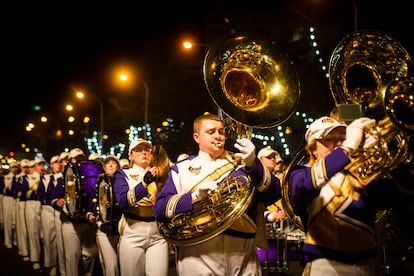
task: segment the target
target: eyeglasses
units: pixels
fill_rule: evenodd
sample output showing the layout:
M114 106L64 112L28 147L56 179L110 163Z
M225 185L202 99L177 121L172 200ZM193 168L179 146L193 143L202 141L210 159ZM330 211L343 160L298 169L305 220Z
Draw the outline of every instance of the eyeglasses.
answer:
M152 151L152 149L150 148L138 148L134 149L131 151L139 153L146 152L151 153Z
M264 158L271 159L276 159L276 156L272 155L268 156L267 156Z

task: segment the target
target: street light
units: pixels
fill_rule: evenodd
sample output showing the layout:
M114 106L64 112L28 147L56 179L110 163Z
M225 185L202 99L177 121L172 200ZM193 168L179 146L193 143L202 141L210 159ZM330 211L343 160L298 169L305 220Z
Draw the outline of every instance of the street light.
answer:
M147 139L147 129L148 119L149 101L149 88L147 82L143 80L140 81L143 83L143 84L145 92L145 96L144 115L144 124L145 128L144 135L144 139ZM119 78L122 82L126 82L128 79L128 75L124 73L119 74Z
M101 99L97 96L94 94L88 94L90 95L97 100L98 104L99 104L100 114L100 137L101 153L103 153L103 144L104 120L104 116L103 111L104 113L103 103ZM85 97L85 95L83 92L79 91L76 93L76 97L80 99L81 99Z

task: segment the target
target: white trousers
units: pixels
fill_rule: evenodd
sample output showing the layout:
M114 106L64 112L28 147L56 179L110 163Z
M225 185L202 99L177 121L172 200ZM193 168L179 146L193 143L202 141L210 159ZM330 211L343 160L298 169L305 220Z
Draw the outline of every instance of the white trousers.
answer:
M169 259L169 254L168 245L166 241L159 232L157 224L155 221L149 222L141 221L124 217L123 215L118 225L120 236L118 251L121 275L136 275L159 276L168 275Z
M97 254L96 240L95 235L94 226L88 223L73 224L72 222L62 222L62 232L64 244L66 263L66 276L76 276L80 275L91 276L93 275L93 270Z
M376 272L375 258L369 260L364 262L349 264L335 261L324 258L319 258L321 259L316 259L311 262L307 263L303 271L302 276L317 276L322 275L331 276L335 276L339 275L344 276L373 276L378 275L377 270Z
M190 246L183 246L177 247L177 272L179 276L206 275L216 275L220 276L239 275L245 275L258 276L262 275L261 268L256 253L255 241L254 238L241 238L222 234L201 243Z
M96 237L99 253L99 257L103 272L105 276L120 276L119 269L118 256L113 246L106 233L103 232L98 229L96 233Z
M29 245L29 253L31 262L40 262L41 242L40 243L41 231L40 215L41 213L41 205L40 201L36 200L26 200L25 215L26 223Z
M15 228L15 224L16 206L15 199L11 196L4 196L3 201L3 208L4 230L4 244L7 248L11 248L13 244L13 235Z
M54 225L56 232L56 237L57 255L58 259L59 271L61 276L66 276L66 267L65 260L64 247L62 231L62 222L60 216L60 211L56 210L54 210Z
M16 201L17 208L16 206L16 228L17 236L18 250L18 254L22 256L29 256L28 234L27 229L25 217L25 213L26 201L20 201L18 198Z
M44 267L51 267L56 266L57 260L57 253L56 232L54 220L54 208L49 205L41 205L41 223L43 234L43 245Z

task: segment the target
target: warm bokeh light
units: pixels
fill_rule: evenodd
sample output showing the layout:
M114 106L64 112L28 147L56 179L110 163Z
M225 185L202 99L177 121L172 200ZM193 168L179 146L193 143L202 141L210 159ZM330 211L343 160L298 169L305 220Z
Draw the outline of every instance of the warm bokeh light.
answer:
M126 81L128 78L129 77L125 74L120 74L119 78L120 78L121 81Z
M125 90L130 90L130 89L135 87L136 83L135 76L137 75L136 71L132 65L131 66L125 65L121 65L116 67L112 73L111 80L112 78L112 86L117 87L121 92Z
M183 47L187 49L191 49L193 46L193 44L189 41L184 41L183 43Z
M84 97L84 93L81 91L77 91L76 93L76 97L80 99L83 99Z

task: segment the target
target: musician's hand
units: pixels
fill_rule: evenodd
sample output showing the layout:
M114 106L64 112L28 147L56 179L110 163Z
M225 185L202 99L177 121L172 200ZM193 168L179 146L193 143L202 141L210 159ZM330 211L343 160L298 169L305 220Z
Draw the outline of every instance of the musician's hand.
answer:
M207 196L209 192L214 190L217 188L217 184L215 182L211 181L207 181L203 183L202 183L198 189L194 192L192 194L192 203L194 203L201 200Z
M374 130L365 134L365 138L363 146L364 149L370 148L376 144L377 144L379 139L378 135L378 131Z
M256 156L255 153L255 147L253 143L248 139L247 138L243 138L241 139L237 139L235 144L233 146L241 152L239 153L234 154L239 157L245 161L246 167L250 168L253 167Z
M65 202L64 198L61 198L56 201L56 205L61 208L63 208L63 207L65 203Z
M351 152L356 150L360 145L364 136L365 128L369 127L375 124L375 120L366 117L362 117L355 120L350 124L347 126L346 131L346 138L342 145Z
M87 214L87 218L89 222L93 224L94 223L96 222L96 217L92 212L88 212Z
M147 171L145 175L144 176L143 181L144 181L146 185L148 185L155 181L156 179L156 174L155 172Z

